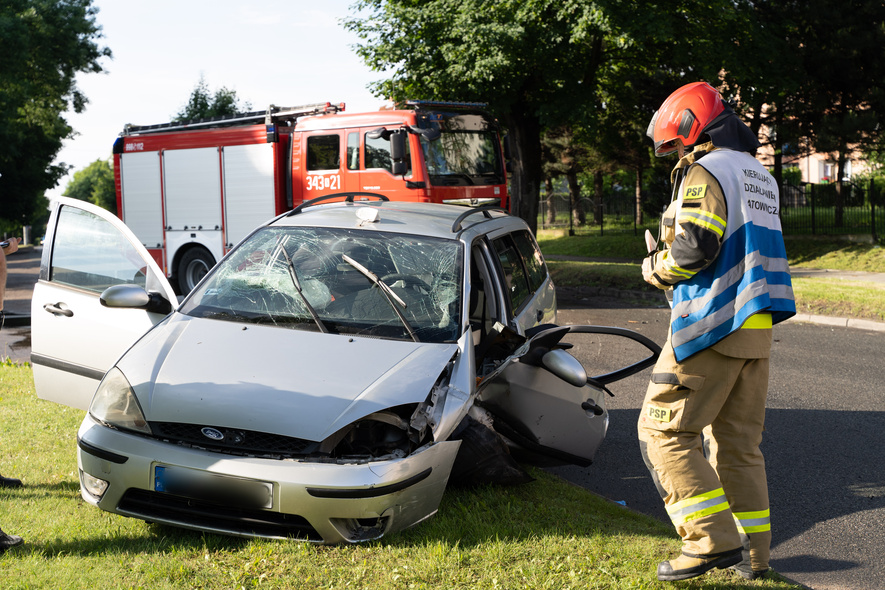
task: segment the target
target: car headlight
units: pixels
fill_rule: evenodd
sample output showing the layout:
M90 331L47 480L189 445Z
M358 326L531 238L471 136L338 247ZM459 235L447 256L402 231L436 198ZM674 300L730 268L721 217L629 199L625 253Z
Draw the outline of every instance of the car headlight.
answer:
M373 413L348 425L322 442L320 450L334 458L340 459L349 458L375 459L387 456L405 457L418 447L428 441L426 435L414 428L411 421L418 408L418 404L407 404Z
M152 434L132 388L127 379L119 369L115 367L108 372L100 383L90 406L89 413L100 422L113 427L149 434Z

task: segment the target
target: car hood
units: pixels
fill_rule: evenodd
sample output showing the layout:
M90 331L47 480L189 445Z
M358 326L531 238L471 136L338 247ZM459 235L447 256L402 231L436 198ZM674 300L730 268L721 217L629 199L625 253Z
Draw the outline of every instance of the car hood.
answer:
M172 422L252 430L321 441L344 426L371 413L397 405L424 401L445 367L458 350L457 344L431 344L327 334L267 326L256 326L173 314L143 337L116 364L131 383L148 422Z

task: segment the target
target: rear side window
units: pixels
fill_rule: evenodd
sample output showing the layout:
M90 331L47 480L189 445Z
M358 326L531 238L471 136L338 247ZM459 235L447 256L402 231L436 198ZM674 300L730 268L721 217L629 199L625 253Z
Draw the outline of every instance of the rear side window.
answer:
M517 313L543 284L547 275L546 267L536 243L527 230L523 230L493 240L493 245L502 268L513 312Z
M526 273L512 238L508 235L494 240L493 242L497 256L503 270L512 309L516 312L530 296L530 291Z
M526 267L530 290L533 292L539 289L543 284L547 276L547 270L545 265L539 248L536 242L528 230L513 233L512 235L516 247Z
M340 139L338 134L333 135L323 135L309 136L307 139L307 167L309 171L332 170L338 170L340 167Z

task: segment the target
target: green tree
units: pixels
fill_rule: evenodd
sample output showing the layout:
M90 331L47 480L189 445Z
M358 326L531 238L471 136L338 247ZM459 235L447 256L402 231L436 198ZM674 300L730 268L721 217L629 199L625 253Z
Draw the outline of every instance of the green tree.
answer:
M591 3L559 0L463 0L454 3L447 0L360 0L355 7L369 16L348 19L344 25L365 41L356 51L375 70L393 72L393 76L372 86L375 93L398 101L409 98L429 98L488 102L508 128L513 168L511 178L511 210L535 228L542 175L541 162L541 134L563 95L582 96L577 90L581 83L590 82L601 48L600 22Z
M431 98L488 102L509 130L512 151L511 210L535 229L542 173L541 140L543 130L576 123L593 135L615 101L632 106L620 111L647 121L668 92L638 94L631 92L632 81L650 78L661 80L711 78L721 69L724 49L717 37L729 39L740 33L740 27L731 32L740 15L731 0L674 0L668 3L629 3L612 0L359 0L354 7L360 15L345 20L345 26L363 40L356 52L376 71L390 73L390 77L371 86L376 95L400 100L408 98Z
M801 54L807 76L800 90L804 99L802 119L807 125L810 142L818 152L831 153L837 162L836 193L836 225L841 226L843 219L843 203L842 180L846 177L845 164L852 151L874 145L882 138L885 121L885 90L880 82L885 74L885 63L880 59L869 59L873 55L880 55L885 41L885 5L881 1L851 0L835 6L821 0L813 0L800 21L803 43Z
M97 11L90 0L3 0L0 4L0 115L0 198L3 203L0 217L10 222L25 225L42 215L39 203L44 191L55 186L69 168L64 164L51 164L62 147L63 140L72 136L74 132L62 115L67 111L83 112L88 99L78 90L75 79L76 73L102 72L101 58L112 56L110 50L97 44L102 31L95 21Z
M115 188L113 168L109 160L98 159L82 169L74 172L72 180L67 184L64 192L65 196L93 203L110 211L115 214L117 213Z
M173 117L173 121L183 121L234 115L240 112L247 111L252 107L248 101L241 104L235 90L224 87L219 88L212 92L209 88L202 74L197 84L192 92L186 105Z

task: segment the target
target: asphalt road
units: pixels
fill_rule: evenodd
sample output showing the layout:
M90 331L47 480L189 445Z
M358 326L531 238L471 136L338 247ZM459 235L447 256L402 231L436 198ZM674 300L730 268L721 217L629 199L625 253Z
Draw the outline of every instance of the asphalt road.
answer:
M879 332L790 321L775 327L766 426L762 447L767 462L773 529L772 567L787 578L816 590L885 589L885 463L881 459L885 442L882 385L885 380L885 333ZM564 467L550 470L592 491L669 523L661 500L642 461L636 438L636 424L651 370L610 386L616 397L608 399L612 423L594 464L588 468ZM616 299L589 298L583 301L561 301L560 323L610 325L631 328L662 344L666 337L669 309L628 308ZM605 342L582 344L576 353L589 372L596 374L610 370L613 355L638 354L639 349L627 350Z
M885 332L792 320L775 327L766 430L762 447L767 459L773 528L772 566L781 574L814 590L885 589L885 476L885 462L881 457L885 442L882 385L885 379ZM605 497L624 502L630 508L667 521L665 511L640 456L635 427L651 369L611 386L616 397L609 399L611 425L593 466L556 468L552 471ZM663 344L668 324L668 310L630 307L623 299L595 296L584 298L560 295L560 323L593 324L631 328ZM0 332L0 354L21 362L30 359L30 330L25 324L42 249L34 248L10 255L6 303L7 323ZM643 351L638 345L624 345L605 337L582 337L575 352L591 374L601 374L621 366L623 358L638 358Z

